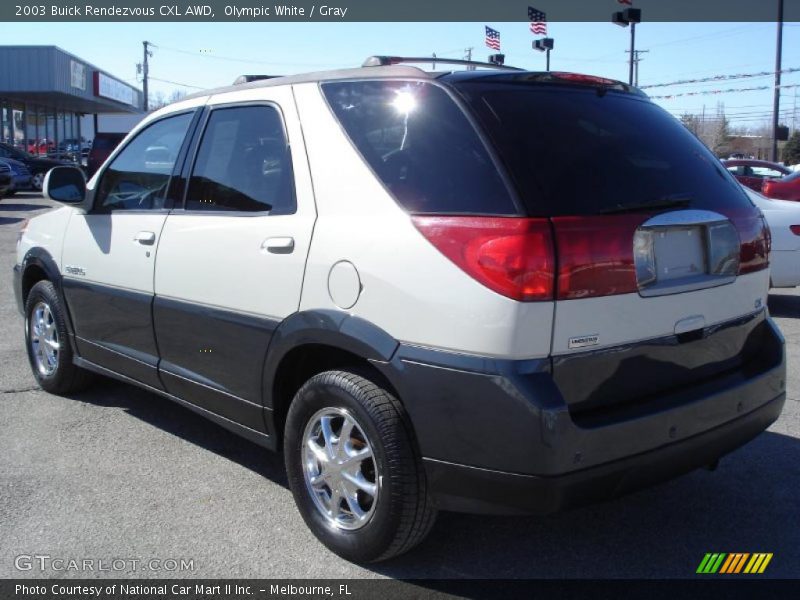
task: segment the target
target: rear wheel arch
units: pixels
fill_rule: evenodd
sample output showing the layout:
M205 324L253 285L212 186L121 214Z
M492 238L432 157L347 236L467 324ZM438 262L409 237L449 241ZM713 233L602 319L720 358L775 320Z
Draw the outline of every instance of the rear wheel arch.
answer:
M265 407L271 411L267 425L278 441L282 438L286 415L294 395L307 380L319 373L330 370L343 369L355 371L392 391L399 400L396 387L378 365L390 361L399 344L388 333L360 318L336 311L306 311L296 313L283 322L274 334L267 356L263 377Z

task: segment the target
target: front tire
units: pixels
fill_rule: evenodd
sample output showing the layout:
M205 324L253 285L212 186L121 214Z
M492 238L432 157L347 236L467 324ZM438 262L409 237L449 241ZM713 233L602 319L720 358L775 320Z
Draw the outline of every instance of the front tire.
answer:
M73 354L68 337L65 308L55 287L50 281L44 280L35 284L28 294L25 306L25 338L28 355L34 377L42 389L51 393L62 395L76 392L85 388L91 382L91 373L73 365Z
M428 496L425 475L407 416L400 402L388 391L362 375L346 371L328 371L316 375L307 381L296 394L288 412L284 440L285 461L290 486L300 513L315 536L332 551L348 560L361 563L384 560L406 552L424 539L433 524L436 514Z

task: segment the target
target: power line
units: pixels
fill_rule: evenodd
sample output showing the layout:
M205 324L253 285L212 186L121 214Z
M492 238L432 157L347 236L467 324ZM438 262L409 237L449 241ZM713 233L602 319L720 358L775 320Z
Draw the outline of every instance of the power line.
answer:
M746 30L752 29L752 24L747 24L729 29L711 33L663 42L656 44L649 44L649 48L659 47L703 39L715 39L723 37L732 37Z
M257 64L273 66L291 66L314 67L335 67L342 66L338 63L280 63L274 62L240 58L206 53L190 51L164 46L157 46L162 50L183 54L195 57L206 58L231 62L251 64Z
M188 88L196 89L200 90L207 89L206 87L192 85L155 77L150 75L150 79L152 80Z
M769 86L760 86L745 88L733 88L722 90L708 90L689 92L685 92L659 96L650 96L650 99L668 99L687 96L716 95L738 92L761 91L775 89L787 89L800 87L800 84L789 84L791 85Z
M774 76L776 71L761 71L763 72L733 74L725 75L719 75L703 78L679 80L671 82L646 85L640 87L643 89L665 87L683 85L697 84L740 79L751 78ZM783 74L788 74L800 72L800 68L787 68L780 71Z

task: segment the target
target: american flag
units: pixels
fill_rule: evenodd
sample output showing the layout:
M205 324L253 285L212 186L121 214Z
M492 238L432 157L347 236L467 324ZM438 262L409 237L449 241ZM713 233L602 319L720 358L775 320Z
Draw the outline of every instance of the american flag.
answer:
M485 45L490 48L499 51L500 49L500 35L499 31L493 29L487 26L485 28L486 33L485 38Z
M546 35L547 31L546 14L530 6L528 8L528 15L530 23L530 29L533 34L538 35Z

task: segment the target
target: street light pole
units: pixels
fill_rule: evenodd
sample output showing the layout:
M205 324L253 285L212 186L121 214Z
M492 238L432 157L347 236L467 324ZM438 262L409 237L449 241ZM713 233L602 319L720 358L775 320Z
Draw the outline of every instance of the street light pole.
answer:
M631 29L630 43L629 76L629 85L633 86L634 82L635 43L635 34L636 24L641 22L641 9L628 8L624 10L616 12L612 14L612 22L620 26L625 27L630 25Z
M772 162L778 162L778 134L779 120L780 98L781 72L782 64L782 44L783 22L784 0L778 0L777 40L776 45L775 84L774 95L772 145Z
M554 38L543 38L532 41L532 49L539 51L544 51L546 54L546 69L549 73L550 69L550 53L554 46Z

